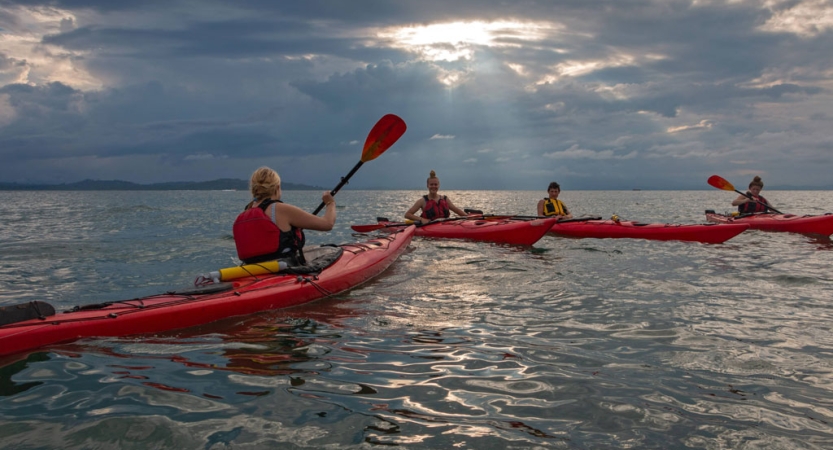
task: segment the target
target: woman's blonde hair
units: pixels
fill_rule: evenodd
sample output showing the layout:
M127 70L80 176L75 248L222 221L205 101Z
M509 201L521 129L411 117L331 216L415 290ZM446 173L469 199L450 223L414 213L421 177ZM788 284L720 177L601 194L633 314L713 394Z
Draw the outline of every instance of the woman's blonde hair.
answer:
M434 178L438 179L438 178L435 171L433 170L431 170L428 177L427 182L431 181L429 180Z
M763 189L764 185L760 176L755 176L748 186L751 190L752 186L758 186Z
M277 172L270 168L266 167L260 167L252 174L249 185L250 191L254 199L259 201L270 197L275 194L280 187L281 180Z

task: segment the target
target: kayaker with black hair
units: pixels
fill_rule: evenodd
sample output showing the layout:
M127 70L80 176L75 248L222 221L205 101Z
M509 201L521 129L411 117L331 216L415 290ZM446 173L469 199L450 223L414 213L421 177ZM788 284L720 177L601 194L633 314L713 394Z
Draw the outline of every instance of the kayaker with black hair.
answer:
M749 183L748 190L745 195L741 195L732 201L732 205L737 207L740 214L765 213L770 210L771 205L760 193L764 186L760 176L755 176L751 182Z
M425 195L415 202L415 204L408 210L404 216L405 218L416 222L427 223L433 220L443 218L448 218L451 211L460 216L467 216L466 212L455 206L447 196L439 195L438 192L440 185L440 181L434 170L431 170L427 181L428 195ZM422 210L421 216L417 216L416 212Z
M548 187L548 197L539 201L537 207L537 215L550 217L553 216L557 216L561 219L572 219L572 215L564 203L558 199L561 190L560 185L556 182L551 182Z
M311 214L295 206L281 202L281 180L277 172L267 167L260 167L252 174L249 185L253 199L237 218L233 226L233 233L239 259L245 263L249 264L279 259L287 261L290 265L305 264L302 250L305 242L304 229L323 231L330 231L336 222L336 205L333 197L328 190L322 194L322 201L326 206L325 215L321 217Z

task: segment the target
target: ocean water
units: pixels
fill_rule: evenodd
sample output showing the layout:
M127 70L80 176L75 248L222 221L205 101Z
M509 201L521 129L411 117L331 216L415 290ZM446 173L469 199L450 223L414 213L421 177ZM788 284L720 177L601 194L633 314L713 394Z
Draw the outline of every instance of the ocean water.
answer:
M748 231L723 244L546 237L531 247L414 238L409 250L380 277L352 291L304 305L152 336L83 340L0 361L0 449L188 449L345 448L505 449L509 448L804 449L833 448L833 245L828 238ZM198 274L236 264L231 224L247 199L246 192L0 192L0 306L41 299L61 310L77 305L133 298L189 285ZM561 196L575 215L617 216L644 222L703 223L703 210L731 211L732 192L712 191L564 191ZM373 223L378 215L398 220L423 191L342 191L337 196L339 218L333 232L307 232L310 244L353 242L366 237L352 232L348 225ZM456 205L498 214L533 214L543 191L445 191ZM833 212L833 191L766 191L765 195L780 210L797 214ZM320 192L286 191L283 200L311 211L320 203Z

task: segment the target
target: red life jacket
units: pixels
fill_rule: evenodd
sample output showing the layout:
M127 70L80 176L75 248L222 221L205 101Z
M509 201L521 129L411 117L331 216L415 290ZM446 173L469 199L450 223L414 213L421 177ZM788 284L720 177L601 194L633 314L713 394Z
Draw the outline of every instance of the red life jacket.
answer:
M752 198L759 201L759 202L764 203L763 205L754 201L747 202L742 204L738 206L738 211L742 214L748 214L752 213L761 212L759 213L767 212L769 208L765 204L768 204L768 201L762 196L756 196L752 195Z
M245 263L249 264L279 259L295 258L294 263L304 263L302 251L305 241L305 237L302 230L293 226L289 232L282 232L273 219L266 215L265 211L268 206L274 203L280 203L280 201L268 199L262 202L256 207L250 208L239 214L233 226L233 234L239 259Z
M425 203L422 209L422 213L421 217L431 220L439 218L447 218L451 215L446 196L440 196L437 201L429 199L427 195L423 196Z

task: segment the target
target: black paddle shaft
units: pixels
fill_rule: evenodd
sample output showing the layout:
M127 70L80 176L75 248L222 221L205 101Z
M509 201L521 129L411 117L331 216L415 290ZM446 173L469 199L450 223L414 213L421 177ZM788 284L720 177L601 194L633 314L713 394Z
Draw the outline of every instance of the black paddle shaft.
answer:
M741 195L746 197L751 200L766 207L771 210L779 214L784 214L771 206L757 200L753 199L751 194L747 193L740 192L739 190L735 189L734 191Z
M333 196L344 186L355 173L363 164L363 161L359 161L354 167L346 176L342 178L340 182L330 193ZM312 215L317 215L325 206L323 201L315 210Z

